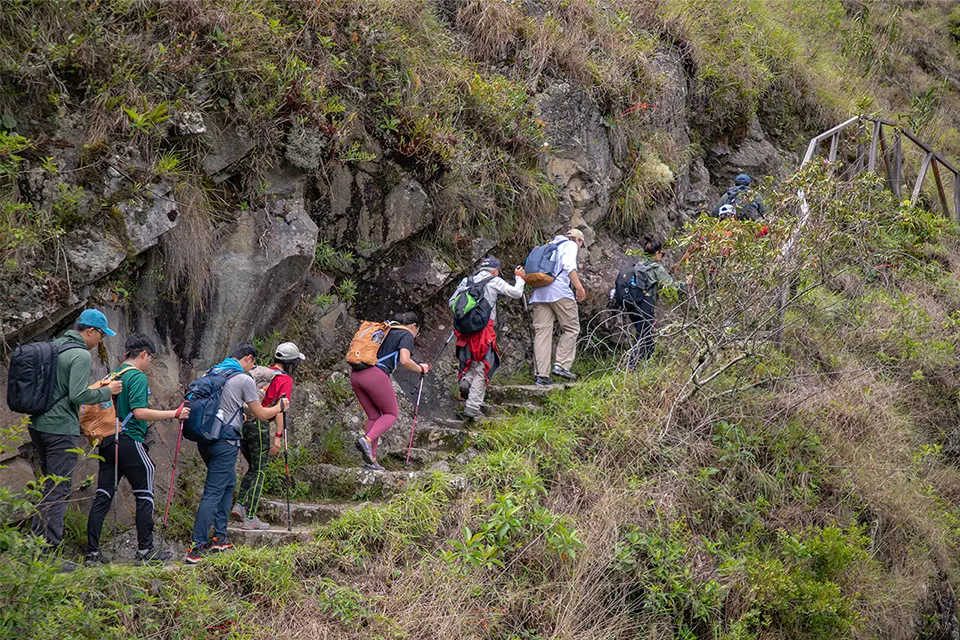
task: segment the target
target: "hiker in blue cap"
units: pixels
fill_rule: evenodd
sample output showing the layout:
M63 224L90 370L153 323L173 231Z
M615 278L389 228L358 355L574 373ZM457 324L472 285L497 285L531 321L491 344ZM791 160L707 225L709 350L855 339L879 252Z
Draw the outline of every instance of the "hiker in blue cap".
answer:
M742 173L735 176L734 185L727 190L714 207L712 215L721 219L730 218L742 221L757 221L763 218L767 209L762 199L752 188L752 180L749 175Z
M44 483L43 494L32 523L33 533L43 536L50 550L57 550L63 539L64 517L72 487L72 475L78 460L76 450L81 433L78 414L80 405L91 405L107 401L122 391L122 381L114 380L102 388L88 388L92 365L91 350L96 347L104 336L114 337L116 333L108 326L107 317L97 309L87 309L81 313L74 327L52 342L58 347L56 382L53 405L43 414L30 416L29 433L44 476L59 476L67 479L59 483L49 480Z

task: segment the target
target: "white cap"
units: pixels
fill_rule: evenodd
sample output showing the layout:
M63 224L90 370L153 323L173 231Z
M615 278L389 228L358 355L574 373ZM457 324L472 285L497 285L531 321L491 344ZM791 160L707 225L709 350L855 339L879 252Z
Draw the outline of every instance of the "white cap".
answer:
M275 358L282 361L302 360L306 359L305 355L301 353L296 345L291 342L285 342L278 346L275 353Z

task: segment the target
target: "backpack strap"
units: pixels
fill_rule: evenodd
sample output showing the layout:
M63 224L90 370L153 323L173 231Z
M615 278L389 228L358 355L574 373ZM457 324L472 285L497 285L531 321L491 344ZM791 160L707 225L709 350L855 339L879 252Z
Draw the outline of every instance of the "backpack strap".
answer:
M57 353L58 357L61 354L72 349L84 348L80 345L72 343L65 343L63 344L57 345ZM67 392L55 400L47 411L48 413L55 406L61 402L69 396L69 389Z

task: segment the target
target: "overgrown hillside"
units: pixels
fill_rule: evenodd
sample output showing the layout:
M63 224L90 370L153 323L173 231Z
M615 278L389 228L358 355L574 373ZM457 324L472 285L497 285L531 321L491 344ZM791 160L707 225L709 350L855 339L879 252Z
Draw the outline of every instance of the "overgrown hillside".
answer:
M62 329L86 304L103 307L124 332L144 331L163 345L151 384L161 405L179 397L183 384L237 340L254 337L264 346L292 336L309 355L295 393L294 498L322 506L350 504L295 544L217 554L195 567L103 566L59 575L17 526L37 495L0 484L0 635L25 638L397 638L779 640L857 638L940 640L960 638L954 587L960 580L960 493L957 356L960 290L960 229L939 215L895 198L876 175L838 181L821 160L794 174L808 137L858 112L898 119L950 158L960 157L960 11L940 3L810 0L399 0L284 2L266 0L8 0L0 8L0 331L8 344ZM420 425L454 441L424 455L416 473L360 482L350 441L355 408L340 356L357 319L415 307L430 318L421 350L432 355L446 336L444 306L452 282L488 252L519 261L534 240L569 225L590 231L582 266L589 293L577 385L540 397L510 388L490 420L455 430ZM622 321L602 308L611 279L642 230L671 236L674 275L694 277L690 297L664 292L654 361L628 372L621 342L597 317L619 328ZM698 216L734 173L746 168L765 181L769 228ZM199 462L187 453L167 538L183 544L199 494ZM505 308L507 364L499 380L524 380L525 317ZM452 412L450 372L439 366L426 391L433 413ZM0 459L15 469L22 424L4 414ZM166 475L176 432L159 425L151 452ZM797 191L803 189L812 214L790 253L782 250L799 226ZM283 497L282 466L273 464L266 486L271 498ZM71 510L67 538L82 541L85 520ZM119 347L109 342L98 366L113 364Z

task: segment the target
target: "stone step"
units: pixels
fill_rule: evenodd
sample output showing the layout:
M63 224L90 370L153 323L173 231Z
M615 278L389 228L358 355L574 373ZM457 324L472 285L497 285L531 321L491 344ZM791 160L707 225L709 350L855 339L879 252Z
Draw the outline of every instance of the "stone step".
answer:
M427 466L445 458L446 454L430 449L414 447L410 451L409 459L411 464L415 464L421 466ZM408 452L404 449L392 451L387 454L390 459L403 463L406 459Z
M302 524L294 525L291 531L287 531L285 524L272 526L269 530L257 531L244 531L238 524L228 526L228 540L235 545L242 545L255 547L291 544L299 542L310 542L314 537L314 525Z
M434 471L447 471L450 467L445 461L439 461L422 470L414 471L373 471L358 467L342 467L326 464L309 465L299 476L307 480L315 494L337 499L348 499L353 500L386 497L404 490L431 476ZM448 489L455 494L467 488L467 481L463 476L450 475L448 479ZM398 464L388 460L392 464Z
M458 452L467 446L470 436L469 432L463 428L464 423L460 421L452 421L444 419L434 419L422 425L418 424L414 436L414 446L424 449L428 449L433 451Z
M548 387L533 385L492 385L487 388L486 398L492 404L517 403L542 403L545 398L552 393L570 387L573 383L556 383Z
M291 520L296 525L313 525L324 524L350 510L362 508L370 503L364 502L291 502ZM268 522L275 528L285 528L287 519L287 509L285 500L269 499L263 499L260 504L258 510L259 516L263 521Z

